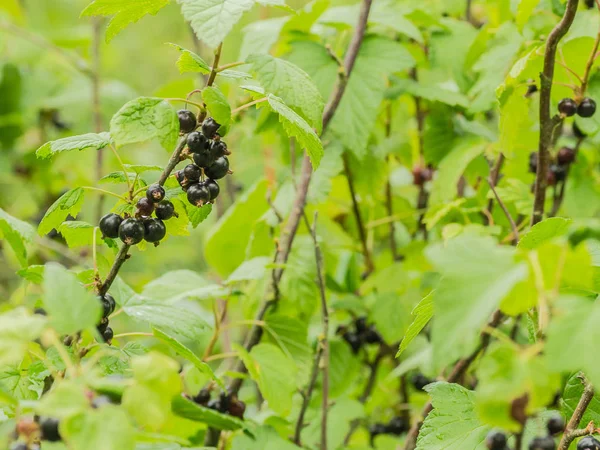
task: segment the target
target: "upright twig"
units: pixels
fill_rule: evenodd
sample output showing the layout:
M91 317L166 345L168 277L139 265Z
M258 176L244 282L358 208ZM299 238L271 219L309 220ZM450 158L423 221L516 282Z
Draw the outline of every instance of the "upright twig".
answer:
M496 190L493 178L491 175L488 179L488 183L495 197L498 204L501 208L508 220L510 224L512 231L512 240L513 246L517 244L519 240L519 235L518 228L513 218L508 209L504 203L499 196Z
M583 430L583 435L578 428L580 423L586 410L594 396L594 389L592 385L582 373L578 376L582 382L584 389L581 397L566 427L565 431L558 447L558 450L567 450L574 439L589 433L591 432L587 430Z
M301 433L304 426L304 418L310 402L318 376L320 363L323 350L323 346L319 342L314 358L309 383L306 390L302 393L303 401L296 423L294 437L293 441L296 445L301 446Z
M547 182L547 175L550 159L550 149L555 128L562 120L560 115L551 116L551 93L554 74L556 53L558 44L571 27L576 14L579 2L578 0L568 0L564 15L560 22L556 25L548 37L545 50L543 70L540 76L541 80L539 113L540 129L537 170L535 184L535 196L531 224L534 225L542 220L544 213Z

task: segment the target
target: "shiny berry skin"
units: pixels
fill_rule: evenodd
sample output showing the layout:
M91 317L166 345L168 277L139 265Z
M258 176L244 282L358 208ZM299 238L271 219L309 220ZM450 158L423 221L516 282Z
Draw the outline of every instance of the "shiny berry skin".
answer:
M189 183L188 182L183 173L183 170L179 170L174 173L175 177L177 180L183 191L186 191Z
M166 234L166 227L163 221L159 219L149 219L144 222L144 238L147 242L151 242L153 243L158 242L164 238Z
M216 159L221 157L224 156L230 155L231 153L228 149L226 144L225 142L220 140L215 140L217 141L213 141L210 147L210 152L212 156Z
M119 227L123 219L118 215L113 213L109 213L101 218L99 223L99 227L101 232L104 237L111 238L118 238Z
M214 138L220 126L211 116L210 118L208 118L202 123L202 127L201 127L203 135L207 138L210 139Z
M211 201L215 200L218 196L220 192L220 188L217 182L213 180L209 179L207 179L204 183L205 186L208 190L210 194L210 201Z
M564 166L554 164L550 166L550 172L552 172L554 176L555 182L565 181L567 174L567 168Z
M103 310L103 317L105 318L109 316L109 315L113 313L116 307L116 303L114 299L111 295L107 293L103 297L99 297L102 304Z
M531 84L529 85L528 86L525 96L528 97L532 95L539 90L536 84Z
M557 414L548 419L546 425L549 435L556 435L563 432L565 426L565 422L562 416Z
M405 432L408 431L409 427L405 419L397 416L390 420L390 421L386 427L387 432L394 435L400 435Z
M557 181L556 176L554 171L549 168L548 172L547 173L546 180L547 186L553 186L555 185Z
M575 151L573 148L567 147L563 147L558 151L557 156L557 161L559 165L567 165L573 163L575 160Z
M190 133L195 129L197 125L197 121L195 115L191 111L187 110L180 110L177 112L180 126L180 131L183 133Z
M151 216L154 210L155 206L153 201L146 197L141 197L138 201L136 205L137 210L136 211L136 215L147 217Z
M554 439L550 436L546 436L542 437L537 437L533 439L530 443L528 447L529 450L556 450L556 445Z
M569 98L563 98L558 104L558 111L563 115L567 117L573 117L577 112L578 107L576 103L573 99Z
M486 438L486 445L489 450L505 450L507 443L507 438L505 434L501 432L497 431L491 431Z
M537 172L538 160L538 153L536 152L531 152L529 156L529 170L532 174Z
M163 200L165 196L165 191L163 187L157 184L152 184L154 185L149 186L146 192L146 197L150 200L155 203L157 203Z
M189 186L187 192L187 198L190 203L195 206L200 207L209 202L210 200L210 193L208 189L204 185L200 183L196 183Z
M231 416L236 417L240 419L243 419L246 408L246 404L242 401L236 398L232 398L229 407L228 412Z
M196 182L200 180L201 175L201 171L200 167L194 164L188 164L183 170L183 174L188 180L192 182Z
M584 436L577 444L577 450L600 450L600 441L599 441L592 436Z
M204 406L207 405L210 400L211 396L210 390L206 389L201 389L197 395L193 397L193 401L196 403Z
M130 245L135 245L139 243L143 240L144 236L144 228L143 223L139 220L134 218L130 218L123 221L119 229L119 237L125 244Z
M96 327L99 333L102 334L103 334L106 329L108 328L109 322L108 318L104 317L101 321Z
M215 180L221 179L228 173L229 169L229 162L227 157L223 156L215 160L215 162L209 167L205 169L205 175L209 178Z
M187 143L189 150L193 153L199 153L208 150L210 142L202 133L198 132L193 132L188 135L187 139Z
M175 211L173 203L167 200L168 201L163 201L157 204L155 208L155 214L157 218L163 220L167 220L174 216Z
M110 344L114 336L114 333L111 327L107 327L105 331L102 334L104 341Z
M214 399L214 400L209 401L207 405L205 406L208 408L217 411L221 411L222 407L220 402L218 399Z
M413 375L411 379L411 381L414 386L417 390L424 390L425 387L435 381L431 380L421 373L416 373L418 374Z
M214 163L215 160L209 150L203 150L203 151L196 153L193 154L193 159L195 164L200 167L202 168L206 168L210 166Z
M579 105L577 109L577 114L584 118L588 118L593 116L596 110L596 103L593 99L589 98L584 98Z
M59 420L54 418L45 418L40 420L41 439L52 442L56 442L61 441L61 438L59 430Z

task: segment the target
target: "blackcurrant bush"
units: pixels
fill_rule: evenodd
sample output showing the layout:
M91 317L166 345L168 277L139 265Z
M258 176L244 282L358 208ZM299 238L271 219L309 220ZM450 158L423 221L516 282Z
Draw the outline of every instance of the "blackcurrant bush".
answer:
M163 220L167 220L174 216L175 212L173 203L167 200L168 201L163 201L156 205L155 210L155 214L157 218Z
M220 126L212 117L210 117L205 120L202 124L202 132L206 138L211 139L215 136Z
M242 401L236 398L232 398L229 407L228 412L231 416L236 417L240 419L243 419L246 408L246 404Z
M41 440L44 440L52 442L56 442L61 441L61 438L59 430L59 420L54 418L42 418L40 422Z
M210 193L204 184L198 183L189 186L187 192L187 198L190 203L195 206L200 207L209 202L210 200Z
M357 333L362 333L367 331L368 330L367 319L366 317L360 317L356 319L354 323Z
M204 406L207 405L211 398L211 395L210 390L206 389L201 389L197 395L193 397L193 401L196 403Z
M202 152L208 150L209 146L209 141L202 133L198 132L193 132L188 135L187 139L187 143L189 150L193 153L197 153Z
M588 136L580 129L576 122L573 122L572 128L573 134L576 138L581 139L583 139Z
M573 163L575 159L575 151L573 148L567 147L563 147L558 151L557 156L557 161L559 165L567 165Z
M375 344L380 343L382 342L382 338L373 326L371 326L368 330L364 332L362 337L365 342L369 344Z
M104 341L110 344L114 336L114 333L111 327L107 327L105 331L102 334Z
M220 192L220 188L217 182L213 180L209 179L207 179L204 183L210 194L210 201L214 201L218 196Z
M556 435L564 431L565 426L565 422L563 418L560 414L556 414L549 418L546 424L547 430L550 435Z
M600 441L599 441L592 436L584 436L577 444L577 450L600 450Z
M108 318L104 317L101 321L96 327L99 333L102 334L103 334L106 329L108 328L109 322Z
M560 182L565 180L567 175L567 168L564 166L554 164L550 166L550 172L552 172L554 176L555 183Z
M101 218L99 223L99 227L101 232L104 237L113 238L118 238L119 227L123 219L118 215L113 213L109 213Z
M96 409L107 405L113 404L112 400L107 396L105 395L95 396L91 403L92 408Z
M152 201L152 202L157 203L163 200L165 196L165 191L163 187L157 184L152 184L154 185L149 186L146 192L146 197Z
M209 150L204 150L193 154L193 159L195 164L200 167L205 168L209 167L214 163L215 159Z
M358 335L354 333L349 332L345 332L343 335L344 340L351 346L353 353L357 354L362 346L362 342Z
M180 127L180 131L184 133L190 133L196 128L197 124L196 116L192 112L188 110L178 110L178 116Z
M391 434L400 435L408 430L409 426L406 420L401 417L397 416L392 418L386 427L387 432Z
M428 378L423 374L421 373L417 373L412 376L411 381L414 386L417 390L424 390L425 386L426 386L430 384L435 381Z
M507 443L507 436L503 432L497 431L491 431L486 438L486 445L489 450L505 450Z
M200 167L195 164L188 164L183 170L183 174L188 180L192 182L196 182L200 180L201 175L201 171Z
M530 443L528 447L529 450L556 450L556 445L554 439L550 436L545 436L543 437L535 437Z
M372 424L369 428L369 432L372 439L376 436L379 435L387 433L387 427L385 424L381 423L374 423L376 424Z
M149 219L144 222L144 239L149 242L153 243L158 242L164 238L166 234L166 227L163 221L159 219Z
M563 98L558 104L558 111L563 115L567 117L573 117L577 112L578 107L576 103L573 99L569 98Z
M589 98L584 98L579 105L577 109L577 114L582 117L587 118L592 117L596 110L596 103L593 99Z
M133 218L129 218L122 222L119 228L119 237L125 244L130 245L134 245L139 243L143 240L144 236L144 228L143 224L140 220Z
M220 412L224 413L228 412L229 409L232 401L232 398L230 394L225 393L221 393L219 396L220 408L221 406Z
M154 210L155 206L153 201L146 197L141 197L138 201L136 205L137 210L136 215L143 216L147 217L151 215Z
M228 173L229 169L229 162L227 157L223 156L215 160L215 161L212 165L205 169L205 174L209 179L217 180L224 177Z
M211 155L216 159L221 157L224 156L230 155L231 153L228 149L226 143L220 140L216 140L212 142L210 149Z
M529 170L530 172L535 174L537 172L538 160L538 153L536 152L531 152L529 156Z
M103 296L99 298L102 304L103 310L103 317L105 318L109 316L109 315L113 313L116 307L116 303L114 299L111 295L107 293Z

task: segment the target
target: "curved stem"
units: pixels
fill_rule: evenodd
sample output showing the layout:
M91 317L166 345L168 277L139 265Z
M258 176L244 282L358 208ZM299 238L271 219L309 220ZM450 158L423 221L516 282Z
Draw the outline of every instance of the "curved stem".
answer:
M231 115L234 115L245 109L246 109L254 105L267 101L266 97L259 99L240 106L231 111Z
M95 191L108 195L118 198L123 201L130 204L130 200L126 198L125 197L110 191L99 188L88 186L83 186L82 189L88 190Z
M130 181L128 173L121 158L116 149L112 144L108 144L111 149L111 150L117 159L118 162L122 170L127 182L128 190L130 193L133 189L132 188L131 181Z
M249 64L243 61L238 61L240 62L236 62L225 64L221 66L216 69L216 72L219 73L225 70L244 65Z
M581 379L584 389L581 397L566 427L565 431L558 447L558 450L567 450L574 439L583 435L593 433L593 426L591 431L583 430L585 434L580 434L580 430L577 429L581 421L586 410L594 397L594 389L592 385L582 373L579 377Z

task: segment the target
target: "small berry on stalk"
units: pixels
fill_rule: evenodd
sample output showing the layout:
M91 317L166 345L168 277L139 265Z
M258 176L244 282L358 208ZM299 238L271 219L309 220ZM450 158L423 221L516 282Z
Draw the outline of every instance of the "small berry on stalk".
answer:
M555 185L557 181L556 176L554 172L550 167L549 170L547 172L546 183L547 181L547 186L553 186Z
M549 418L546 424L547 430L550 435L556 435L563 432L565 426L565 422L563 418L560 414L556 414Z
M198 404L205 406L207 405L210 400L211 396L211 394L209 390L205 388L201 389L197 395L193 397L193 401Z
M119 227L123 219L118 215L113 213L109 213L101 218L99 223L99 227L103 237L112 238L118 238L118 233Z
M34 310L34 314L38 315L47 316L47 313L45 309L41 308L35 308Z
M405 432L409 430L409 425L404 418L397 416L392 418L386 427L388 433L395 435L400 435Z
M187 192L187 198L190 203L195 206L200 207L209 202L210 200L210 192L205 185L201 183L197 183L189 186Z
M183 170L183 174L188 180L192 182L196 182L200 180L201 175L201 171L200 167L195 164L188 164Z
M102 334L102 336L105 342L109 344L111 343L114 336L114 333L111 327L107 327L105 331Z
M557 161L559 165L567 165L573 163L575 160L575 151L573 148L567 147L563 147L558 151L557 156Z
M186 191L189 183L188 182L183 173L183 170L179 170L174 173L175 177L180 185L183 191Z
M165 220L169 219L175 215L175 211L173 203L167 200L163 201L156 205L155 210L155 214L158 219Z
M368 330L367 319L366 317L360 317L355 320L354 325L356 329L357 333L363 333L367 331Z
M209 117L203 122L202 127L202 132L206 138L210 139L214 138L220 126L212 117Z
M197 153L202 152L208 150L210 142L202 133L198 132L191 132L188 136L186 141L189 149L192 153Z
M600 441L599 441L592 436L584 436L577 444L577 450L600 450Z
M61 438L59 430L59 420L54 418L44 418L40 420L41 440L44 440L52 442L56 442L61 441Z
M109 315L113 313L116 307L116 303L114 299L111 295L107 293L103 296L99 298L102 304L103 308L103 317L105 318L109 316Z
M209 150L204 150L193 154L193 159L195 164L200 167L205 169L213 164L215 160Z
M413 375L411 379L411 381L414 386L417 390L424 390L425 386L426 386L434 382L436 380L431 380L421 373L416 373L418 374Z
M354 354L358 353L362 345L362 342L357 334L349 332L346 332L342 335L344 339L351 347Z
M579 105L577 109L577 114L584 118L588 118L593 116L596 110L596 103L593 99L589 98L584 98Z
M556 445L554 439L550 436L546 436L542 437L537 437L533 439L530 443L528 447L529 450L556 450Z
M146 197L152 201L152 202L157 203L163 200L165 196L165 191L163 187L157 184L152 184L154 185L149 186L146 192Z
M525 97L529 97L539 90L536 84L529 84L526 92Z
M383 342L382 338L375 328L374 326L370 326L367 331L365 331L362 335L363 340L367 343L370 344L377 344Z
M125 244L130 245L135 245L139 243L143 240L144 236L144 228L143 223L139 220L134 218L130 218L123 221L120 226L119 231L119 237Z
M246 408L246 404L242 401L235 397L236 398L232 398L229 407L228 412L231 416L236 417L240 419L243 419Z
M222 156L226 156L231 154L232 153L228 150L227 145L224 141L220 140L216 140L214 141L213 141L210 147L210 152L212 156L216 159L222 157Z
M144 239L148 242L155 243L161 241L165 237L166 233L166 227L163 221L159 219L152 219L154 218L144 221Z
M223 156L215 160L215 161L212 165L205 169L205 174L209 179L217 180L223 178L229 171L229 162L227 157Z
M217 182L213 180L209 179L207 179L204 183L210 194L210 200L211 202L215 200L218 196L220 192L220 188Z
M381 423L374 423L376 424L372 424L369 428L369 432L371 440L371 443L373 443L375 437L382 434L386 434L387 432L387 427L385 424Z
M552 172L554 176L555 182L560 182L565 180L567 175L567 168L564 166L554 164L550 166L550 172Z
M153 212L155 207L153 201L146 197L141 197L138 201L136 205L137 210L136 211L136 215L141 216L147 217L151 216L152 212Z
M184 133L190 133L196 128L197 124L196 116L192 112L188 110L180 110L177 112L180 126L180 131Z
M417 186L423 186L427 182L431 180L433 176L433 171L431 167L422 167L416 166L418 167L413 168L412 172L413 176L413 184Z
M106 329L108 328L109 322L108 318L104 317L96 327L99 333L102 334L103 334Z
M567 117L573 117L577 112L578 107L576 103L573 99L569 98L563 98L558 104L558 111L563 115Z
M486 445L489 450L505 450L507 443L507 436L503 432L497 431L491 431L486 438Z

